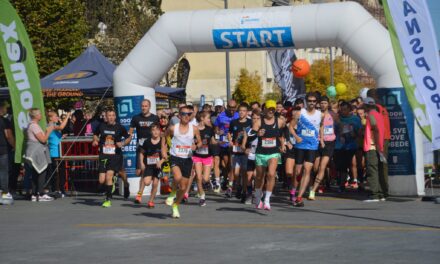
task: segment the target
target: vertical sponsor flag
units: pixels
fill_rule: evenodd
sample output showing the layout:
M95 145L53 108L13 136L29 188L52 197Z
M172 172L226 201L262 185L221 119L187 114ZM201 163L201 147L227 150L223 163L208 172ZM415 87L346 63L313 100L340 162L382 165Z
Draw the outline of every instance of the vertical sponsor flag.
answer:
M440 64L438 47L432 22L427 4L425 0L406 0L392 1L387 0L383 1L386 18L396 59L397 65L404 88L418 124L423 132L432 142L433 149L440 149L440 106Z
M15 162L21 162L24 137L23 132L27 126L29 121L28 112L29 108L39 108L43 114L43 118L40 122L40 126L45 130L46 124L43 101L38 70L31 44L24 26L12 5L6 0L0 0L0 53L7 79L10 92L13 109L13 113L15 128L16 143Z
M300 78L296 78L293 74L291 70L292 63L296 60L296 57L293 49L288 49L284 50L277 50L269 51L268 53L270 57L273 73L274 73L275 81L282 90L282 97L283 103L290 102L293 104L296 98L305 96L306 89L305 88L304 79Z

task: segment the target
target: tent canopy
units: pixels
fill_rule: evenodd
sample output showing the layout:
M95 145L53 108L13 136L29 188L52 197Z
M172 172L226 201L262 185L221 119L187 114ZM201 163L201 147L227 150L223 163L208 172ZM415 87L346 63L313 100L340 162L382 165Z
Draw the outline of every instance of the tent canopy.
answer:
M113 73L116 67L106 57L102 55L96 47L92 45L87 48L82 54L64 67L40 80L42 89L73 89L87 90L94 90L112 87L113 83Z

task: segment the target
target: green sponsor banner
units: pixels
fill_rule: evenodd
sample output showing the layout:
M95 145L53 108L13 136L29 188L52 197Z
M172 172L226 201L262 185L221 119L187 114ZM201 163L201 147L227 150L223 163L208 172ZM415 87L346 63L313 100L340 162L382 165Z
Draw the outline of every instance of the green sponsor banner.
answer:
M0 0L0 54L7 79L12 103L15 128L16 143L15 162L21 162L23 150L24 132L28 125L29 121L28 110L31 108L39 108L42 113L42 119L39 125L45 130L46 124L43 99L41 90L39 73L33 50L28 35L22 22L12 5L6 0Z
M404 89L408 99L410 105L413 111L416 118L418 124L425 136L431 141L432 137L431 125L427 122L422 120L426 120L426 106L418 102L415 94L416 86L411 79L412 77L409 72L408 68L405 63L405 59L396 30L393 18L391 14L390 8L387 0L384 0L383 3L386 20L392 44L397 66Z

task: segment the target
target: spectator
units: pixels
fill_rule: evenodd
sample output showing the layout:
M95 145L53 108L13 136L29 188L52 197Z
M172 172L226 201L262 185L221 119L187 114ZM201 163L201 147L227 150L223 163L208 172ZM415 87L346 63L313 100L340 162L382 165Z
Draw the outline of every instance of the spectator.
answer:
M57 113L53 111L48 111L48 127L53 125L54 130L50 134L48 140L48 144L50 153L51 161L52 162L49 166L48 175L48 181L51 183L52 191L57 191L61 197L65 197L65 192L64 188L65 182L65 177L61 177L58 169L56 159L61 157L59 149L60 150L59 146L61 142L63 136L61 132L65 127L70 117L70 113L68 113L65 119L60 123L60 121Z
M0 204L13 204L13 198L9 191L9 171L10 167L8 153L8 144L15 148L15 140L10 126L3 116L0 116L0 176ZM4 108L6 106L3 102L0 108Z
M38 123L42 117L41 111L37 108L31 108L29 111L29 115L31 120L26 131L27 138L26 141L25 160L28 164L32 174L32 184L33 194L31 200L34 201L51 201L54 199L43 192L48 166L51 162L49 151L47 144L49 136L54 129L53 125L47 127L46 131L44 132Z
M73 132L74 136L85 136L87 120L84 118L84 114L82 110L76 110L73 115L75 117L75 121L73 125Z

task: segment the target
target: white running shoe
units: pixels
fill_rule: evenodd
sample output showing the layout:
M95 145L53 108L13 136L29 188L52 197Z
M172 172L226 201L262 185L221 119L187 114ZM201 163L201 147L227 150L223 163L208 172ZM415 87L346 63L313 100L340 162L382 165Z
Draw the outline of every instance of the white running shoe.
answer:
M45 195L39 197L39 201L42 202L46 202L55 200L54 199L54 198L47 195L47 194L43 194Z

